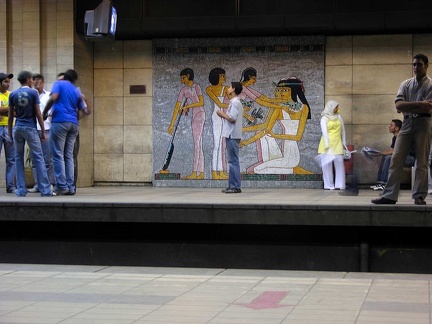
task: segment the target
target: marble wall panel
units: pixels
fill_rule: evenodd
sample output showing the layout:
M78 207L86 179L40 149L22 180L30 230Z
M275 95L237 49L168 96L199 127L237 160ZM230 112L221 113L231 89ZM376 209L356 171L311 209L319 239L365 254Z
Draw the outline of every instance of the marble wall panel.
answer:
M325 62L326 66L334 66L353 65L353 58L352 47L353 45L352 36L330 36L326 38L326 45Z
M353 36L353 64L356 65L385 65L391 62L394 64L401 64L406 63L406 60L412 58L412 52L409 50L412 45L412 35L408 34L403 35L375 35Z
M394 103L397 89L396 88L394 95L354 95L352 98L353 105L352 106L352 117L353 115L352 124L375 125L387 124L391 119L404 119L401 115L396 112Z
M420 53L427 55L430 62L432 59L432 34L416 34L414 35L413 36L413 55ZM429 74L431 73L429 69Z
M352 95L353 79L353 70L352 66L343 65L337 66L326 66L325 88L326 96L337 95Z
M135 125L141 125L152 126L152 97L145 97L139 96L141 97L124 97L124 126Z
M412 69L411 64L406 64L366 65L353 65L353 95L364 95L369 94L373 95L388 94L388 95L395 94L399 88L401 82L411 77ZM407 59L408 62L411 62L411 59Z
M124 182L150 182L152 179L151 175L152 167L152 154L124 154Z
M152 138L151 134L152 126L129 126L124 128L124 150L125 154L152 154Z
M112 154L94 154L94 182L124 182L124 154Z
M94 54L95 68L98 69L106 68L109 69L122 69L124 65L123 51L123 47L124 42L120 41L110 41L106 42L98 42L94 44Z
M95 97L94 102L94 116L95 120L94 121L96 126L106 126L115 125L120 126L124 124L124 120L123 115L124 114L123 99L120 97Z
M94 93L95 97L124 97L123 86L124 80L123 73L123 69L100 69L96 68L94 72L94 81L98 86L94 88Z
M122 126L94 126L94 146L95 154L124 154L124 130Z
M152 41L143 41L124 41L124 67L127 68L139 69L140 68L152 68Z

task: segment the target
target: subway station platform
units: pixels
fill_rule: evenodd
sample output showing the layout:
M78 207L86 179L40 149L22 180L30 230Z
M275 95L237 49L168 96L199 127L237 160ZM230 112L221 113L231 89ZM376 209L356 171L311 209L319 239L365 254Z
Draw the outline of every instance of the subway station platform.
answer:
M83 266L32 264L0 264L0 323L120 324L170 323L205 324L263 324L365 324L386 323L429 324L431 320L431 293L432 275L410 274L268 270L209 268L171 268L100 266Z
M42 197L38 194L29 194L24 198L5 193L0 193L0 263L70 264L159 267L218 268L325 271L370 272L432 273L432 197L428 197L426 206L414 205L410 191L402 190L397 205L374 205L369 202L379 194L371 190L361 189L358 196L340 196L338 191L328 191L317 189L269 189L245 188L241 194L222 194L219 188L187 188L99 186L87 188L80 188L75 196Z

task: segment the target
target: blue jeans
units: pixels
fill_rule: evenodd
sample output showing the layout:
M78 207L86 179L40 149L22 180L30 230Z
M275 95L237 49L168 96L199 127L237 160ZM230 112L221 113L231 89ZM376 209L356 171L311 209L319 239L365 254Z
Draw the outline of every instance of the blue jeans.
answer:
M26 185L24 166L25 152L24 154L25 144L27 142L31 152L31 158L35 163L38 180L38 186L42 196L51 196L52 193L48 179L39 136L37 129L29 127L15 126L13 132L15 153L17 185L16 196L24 196L28 193Z
M227 160L229 168L229 173L228 188L233 189L241 189L241 178L239 158L238 156L239 152L239 147L240 139L226 138Z
M74 170L73 153L74 145L78 132L78 125L70 122L63 123L52 123L50 130L51 134L51 138L50 142L51 148L51 152L57 189L62 190L68 190L71 192L75 192L74 179Z
M1 155L1 150L4 144L4 151L6 163L6 188L8 192L13 190L16 188L15 183L16 170L15 169L15 152L14 145L10 139L8 132L8 126L0 126L0 153Z
M42 150L46 168L48 177L50 184L54 185L55 183L55 179L54 172L51 155L50 148L50 134L49 130L45 130L45 141L41 143ZM36 186L38 186L37 183L37 173L34 161L32 159L32 171L33 177L35 181ZM38 131L40 137L41 133L41 130Z
M388 173L390 165L392 155L387 155L382 157L378 173L377 179L377 183L380 184L387 184L388 177ZM404 167L410 167L414 166L415 160L414 156L408 155L407 156L405 160Z
M78 132L74 146L73 152L74 168L74 186L76 187L78 176L78 156L80 145L80 141L79 132Z

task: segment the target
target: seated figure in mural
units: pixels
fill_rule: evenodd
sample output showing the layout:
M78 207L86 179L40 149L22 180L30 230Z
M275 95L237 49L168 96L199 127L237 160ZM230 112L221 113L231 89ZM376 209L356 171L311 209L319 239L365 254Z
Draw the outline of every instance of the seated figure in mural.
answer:
M243 132L257 132L254 136L241 142L242 146L248 145L256 141L260 140L261 156L262 160L256 163L247 169L247 173L268 174L311 174L312 172L305 170L299 166L300 158L298 143L302 138L305 128L307 120L311 118L310 107L304 93L303 82L297 78L292 77L287 79L282 79L278 82L274 91L275 98L283 99L283 102L278 104L278 108L271 107L264 122L259 124L243 128ZM275 133L274 129L277 122L282 133ZM276 139L281 139L281 149L276 140Z
M222 136L222 118L217 115L217 111L220 110L225 111L229 104L229 100L227 96L227 91L229 87L224 85L226 81L226 73L224 69L218 67L212 69L209 74L209 79L210 85L206 89L207 94L214 103L212 117L213 144L212 159L212 180L227 180L228 178L225 150L225 142Z
M249 129L249 125L256 125L257 119L253 112L250 116L248 113L256 103L264 107L276 109L281 109L280 104L287 100L280 97L270 98L250 87L256 83L257 79L257 71L252 67L248 67L242 73L240 82L243 87L242 93L239 96L244 108L244 112L243 115L247 121L244 129ZM265 148L263 150L262 146L266 147L269 143L265 139L252 141L256 143L258 162L254 165L247 168L247 173L254 173L253 168L264 161L270 160L268 156L263 156L263 151L268 153L269 149ZM261 108L257 109L255 108L251 111L261 111Z
M185 68L180 73L180 80L184 87L180 90L177 101L174 108L171 122L168 128L168 133L173 134L175 122L179 113L187 116L190 110L192 114L191 124L194 150L192 173L181 179L204 179L204 164L203 143L202 145L205 118L204 101L201 88L197 83L194 83L194 74L193 70L189 68Z

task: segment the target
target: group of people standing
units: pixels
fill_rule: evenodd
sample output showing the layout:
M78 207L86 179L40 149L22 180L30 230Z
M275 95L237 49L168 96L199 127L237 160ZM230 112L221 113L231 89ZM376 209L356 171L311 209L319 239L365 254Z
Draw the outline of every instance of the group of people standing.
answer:
M17 77L21 87L11 92L9 91L10 81L14 76L12 74L0 73L1 93L0 127L2 143L5 147L6 165L6 191L23 197L29 192L40 192L41 196L72 195L76 194L76 180L74 168L74 148L78 134L78 118L91 113L85 98L75 84L78 78L78 73L72 69L58 75L58 79L54 84L50 93L44 89L44 77L40 74L33 74L28 71L21 71ZM26 185L25 172L25 143L29 146L35 184L34 188L28 190Z
M379 174L378 179L379 190L383 190L382 197L371 200L372 204L395 204L398 199L403 168L407 164L412 165L415 156L415 176L412 193L415 205L426 205L425 199L428 194L428 175L430 167L430 162L432 99L432 79L426 74L429 65L428 57L422 54L418 54L413 57L412 64L414 77L401 82L395 101L395 107L398 113L403 113L403 122L399 124L398 120L392 120L393 127L390 131L394 134L393 128L398 129L397 140L395 135L392 145L391 150L384 155L383 164L380 169L383 174ZM344 124L339 112L339 103L331 99L326 105L322 115L321 123L322 135L318 151L322 162L324 189L345 189L345 171L343 161L343 149L346 144ZM336 174L335 179L333 175L333 166Z

